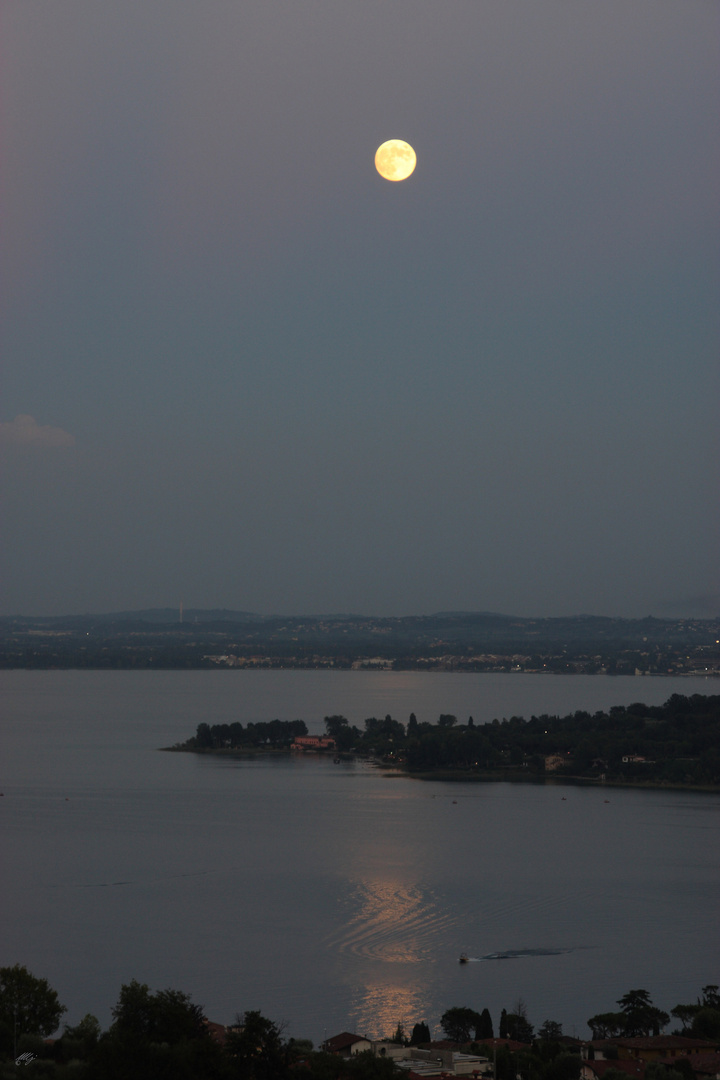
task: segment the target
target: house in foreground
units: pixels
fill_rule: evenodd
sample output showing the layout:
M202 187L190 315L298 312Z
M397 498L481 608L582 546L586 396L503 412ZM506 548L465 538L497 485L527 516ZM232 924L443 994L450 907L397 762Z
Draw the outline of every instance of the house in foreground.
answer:
M387 1057L393 1060L400 1073L411 1080L418 1080L425 1077L452 1077L456 1076L479 1077L490 1069L490 1063L487 1058L460 1052L456 1044L444 1043L427 1045L423 1047L409 1046L387 1040L373 1040L348 1032L344 1032L322 1043L322 1049L342 1057L349 1057L368 1050L378 1057Z
M605 1073L609 1070L617 1070L627 1074L629 1080L644 1080L646 1062L630 1060L611 1060L604 1059L600 1060L583 1060L580 1076L580 1080L603 1080Z
M600 1039L583 1043L581 1053L583 1058L596 1061L608 1060L615 1065L624 1061L636 1061L647 1062L681 1058L688 1058L692 1066L694 1056L711 1053L716 1049L716 1043L708 1040L672 1035L660 1035L656 1036Z
M343 1032L327 1040L322 1045L322 1049L327 1052L343 1057L350 1057L362 1052L372 1049L372 1042L363 1036L347 1032Z

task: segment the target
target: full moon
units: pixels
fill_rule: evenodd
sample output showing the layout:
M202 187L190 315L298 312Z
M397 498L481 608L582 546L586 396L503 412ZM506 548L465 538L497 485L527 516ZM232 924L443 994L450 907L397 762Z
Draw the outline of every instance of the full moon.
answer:
M392 181L402 181L411 175L415 168L417 159L414 149L408 143L398 139L392 139L383 143L377 150L375 156L375 165L378 172L386 179Z

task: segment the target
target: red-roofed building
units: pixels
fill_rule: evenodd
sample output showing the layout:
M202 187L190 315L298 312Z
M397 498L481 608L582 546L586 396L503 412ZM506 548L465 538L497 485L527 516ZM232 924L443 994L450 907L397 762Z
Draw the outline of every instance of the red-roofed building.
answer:
M228 1032L232 1029L220 1024L211 1021L203 1016L203 1023L208 1033L213 1040L221 1045L225 1044Z
M599 1061L608 1059L616 1064L618 1060L653 1061L683 1057L693 1058L698 1055L712 1053L717 1049L717 1044L711 1041L672 1035L661 1035L644 1037L596 1039L582 1044L581 1053L584 1059Z
M344 1057L349 1057L372 1048L372 1044L369 1040L362 1036L347 1032L343 1032L338 1035L326 1040L322 1045L324 1051Z
M614 1060L584 1060L581 1070L581 1080L603 1080L604 1075L608 1070L615 1069L625 1073L634 1080L643 1080L647 1063L643 1061L625 1060L616 1059Z
M618 1051L619 1060L629 1059L649 1061L655 1061L666 1058L686 1057L714 1051L716 1047L716 1043L706 1040L689 1038L681 1036L667 1035L646 1037L624 1038L612 1040Z
M485 1039L475 1040L479 1045L494 1049L506 1048L512 1052L527 1050L531 1044L522 1043L516 1040L499 1038L487 1038Z
M335 750L336 746L335 740L328 736L309 736L296 736L293 741L290 749L298 751L324 751Z
M714 1052L693 1054L689 1058L689 1063L695 1075L703 1080L710 1077L710 1080L720 1080L720 1051L716 1050ZM662 1064L672 1068L677 1059L666 1058L660 1059Z

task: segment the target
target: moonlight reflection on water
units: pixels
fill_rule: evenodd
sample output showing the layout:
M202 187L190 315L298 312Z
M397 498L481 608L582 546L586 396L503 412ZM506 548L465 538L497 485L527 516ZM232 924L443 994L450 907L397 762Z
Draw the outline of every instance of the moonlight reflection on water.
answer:
M457 916L441 909L439 901L418 885L409 885L396 880L390 880L358 882L351 891L350 905L358 908L355 914L350 915L345 926L328 939L328 947L336 949L340 953L350 951L355 955L385 962L410 964L431 960L435 953L439 936L446 937L457 922Z
M326 940L326 947L335 954L340 969L346 968L341 959L348 951L353 957L353 964L345 969L352 972L352 1010L358 1030L377 1038L391 1034L400 1022L409 1032L413 1024L431 1014L431 996L428 992L429 978L418 978L416 967L419 963L432 964L439 937L452 936L456 917L441 908L438 898L420 885L409 885L395 877L382 880L355 882L344 905L347 910L346 920L343 926Z

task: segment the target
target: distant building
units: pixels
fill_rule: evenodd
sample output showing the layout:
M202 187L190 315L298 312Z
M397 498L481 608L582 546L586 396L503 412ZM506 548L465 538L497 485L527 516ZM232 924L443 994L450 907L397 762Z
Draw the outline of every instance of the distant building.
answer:
M565 765L566 759L561 755L554 754L556 755L549 755L545 756L545 771L550 772L555 771Z
M363 658L352 662L351 667L352 670L393 670L394 660L380 657L374 658Z
M227 1026L214 1022L210 1021L207 1017L203 1017L202 1022L207 1032L213 1040L221 1045L225 1044L228 1033L240 1030L238 1025Z
M294 750L307 752L310 751L322 751L335 750L336 746L334 738L327 736L309 736L296 736L293 741L290 749Z

